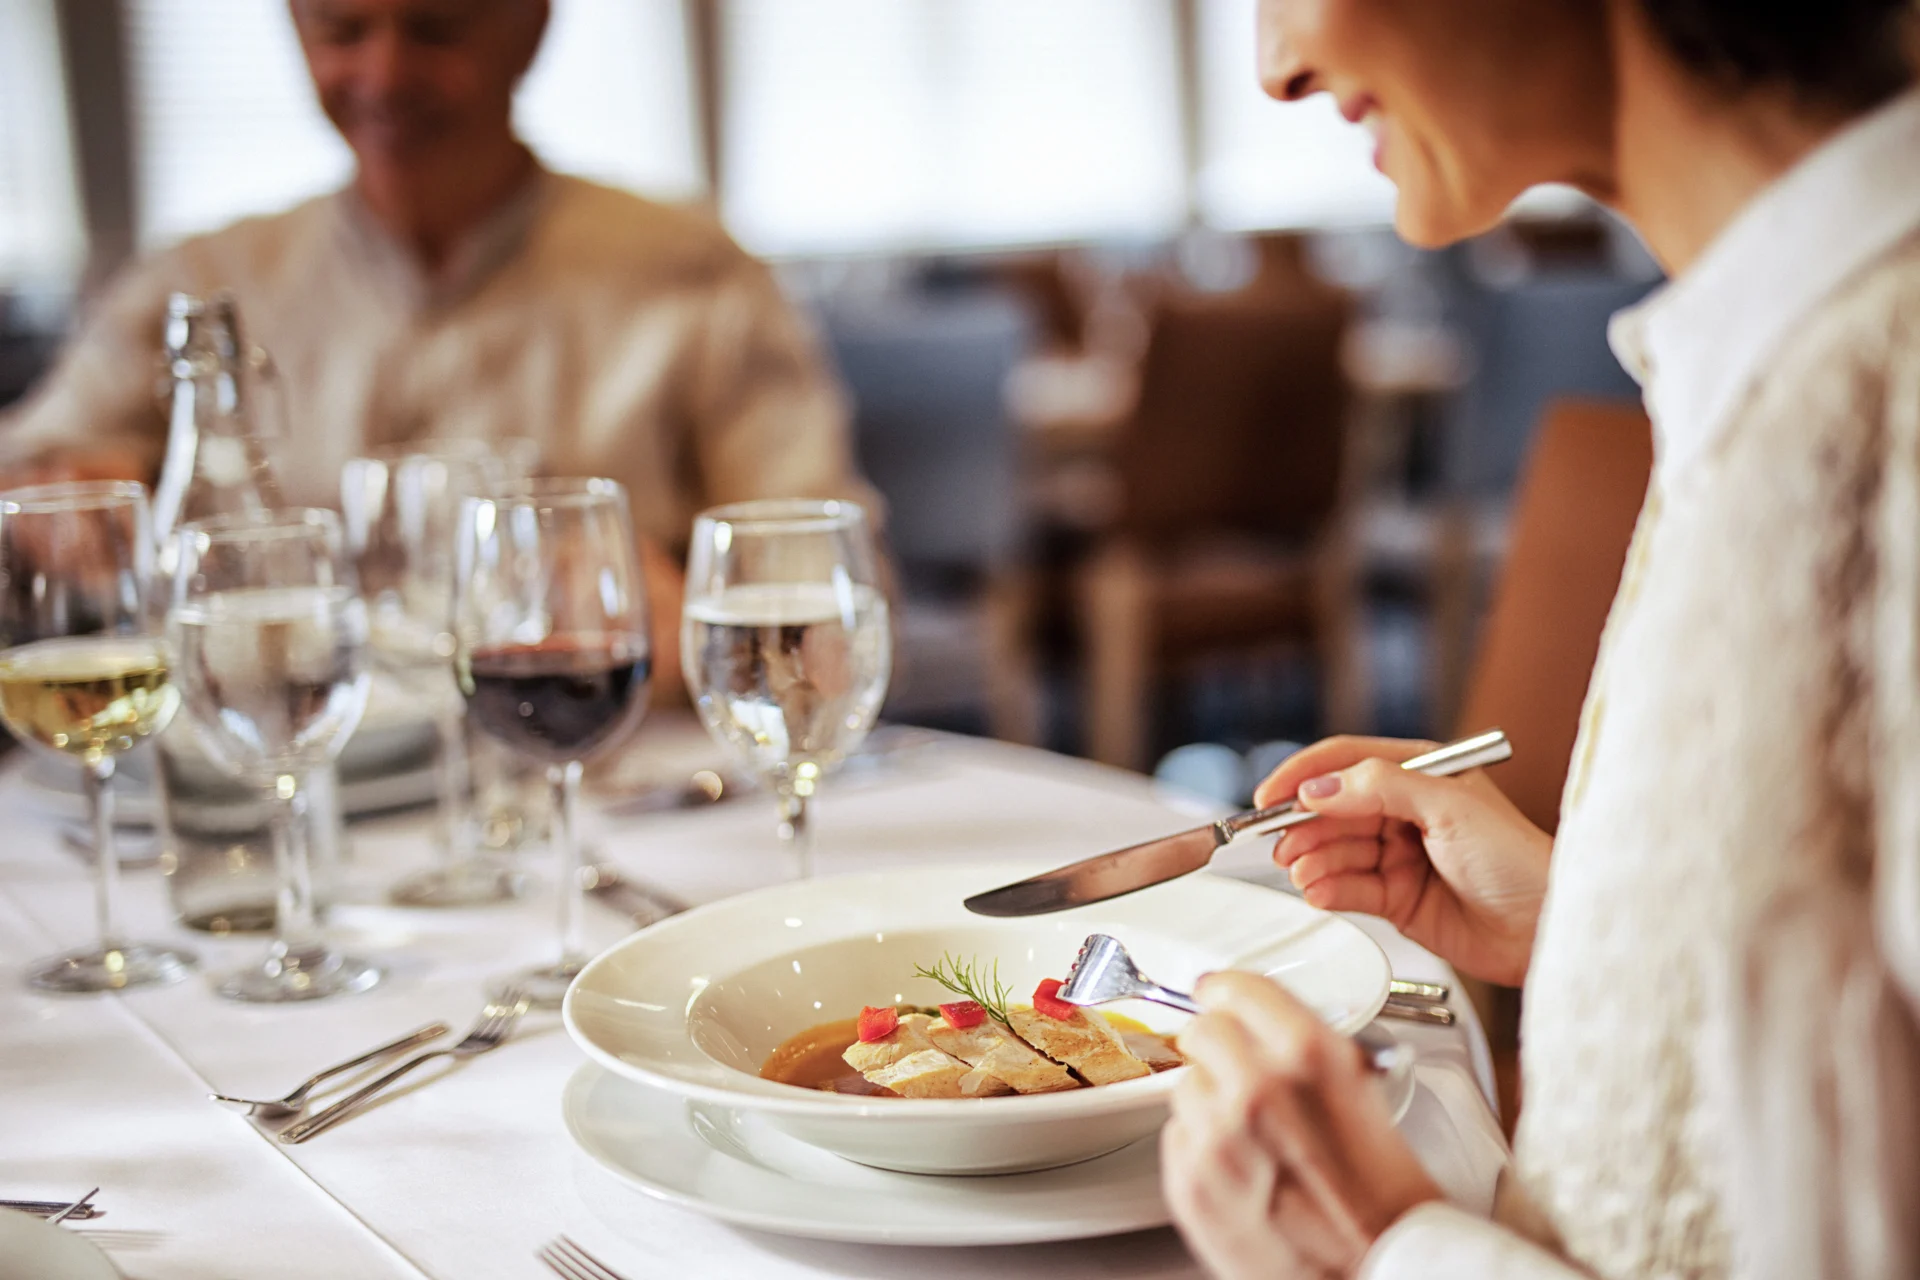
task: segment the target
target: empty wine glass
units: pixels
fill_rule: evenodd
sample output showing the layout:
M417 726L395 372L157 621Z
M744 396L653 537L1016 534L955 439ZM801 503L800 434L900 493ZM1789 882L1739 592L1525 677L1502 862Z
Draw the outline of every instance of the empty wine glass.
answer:
M846 501L763 500L716 507L697 516L690 545L682 633L682 661L687 685L709 734L772 787L778 800L778 833L801 879L812 874L807 806L823 777L864 739L879 712L891 670L891 633L872 535L862 507Z
M342 506L347 544L369 612L371 655L376 665L398 677L431 708L438 740L436 767L440 864L397 884L390 895L397 903L414 906L462 906L516 897L525 878L499 858L478 854L469 812L470 763L464 705L453 678L452 612L456 524L463 499L493 491L511 478L513 464L494 455L486 442L449 439L395 447L350 460L342 471Z
M153 546L145 488L133 483L71 483L0 492L0 719L22 740L80 762L96 854L95 898L98 944L33 964L27 979L36 988L73 992L109 991L178 981L196 961L189 950L125 940L117 920L119 870L111 786L117 756L167 727L178 704L164 641L152 632L146 597L153 568Z
M221 517L188 525L181 530L169 632L183 704L217 764L265 790L272 802L271 830L279 888L276 913L278 936L262 961L231 974L216 987L224 997L253 1002L288 1002L366 990L383 976L378 966L328 947L316 926L306 835L306 775L331 765L358 723L368 695L366 612L344 559L339 521L330 511L295 509L270 515Z
M457 672L471 717L482 732L546 765L555 799L552 830L559 866L560 955L557 962L515 979L540 1007L555 1007L585 961L582 864L576 823L582 761L623 741L645 714L651 670L646 598L625 489L609 479L535 481L506 494L469 500L463 511L456 572Z

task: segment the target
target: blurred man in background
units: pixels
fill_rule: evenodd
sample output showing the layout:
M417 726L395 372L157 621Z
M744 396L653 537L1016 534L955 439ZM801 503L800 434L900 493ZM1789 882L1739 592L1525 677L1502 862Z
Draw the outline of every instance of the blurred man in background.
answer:
M534 438L544 473L611 476L629 487L637 529L654 550L650 578L671 565L658 550L683 544L694 511L711 503L765 496L866 496L854 472L844 406L805 329L768 274L707 217L546 170L512 132L512 92L533 61L550 14L547 0L291 0L291 11L321 105L357 159L351 185L275 216L251 218L138 263L115 282L49 376L0 426L0 482L55 475L154 479L166 430L156 386L165 298L173 290L234 292L250 339L270 351L283 377L290 429L274 443L289 501L333 505L341 463L368 447L433 437Z

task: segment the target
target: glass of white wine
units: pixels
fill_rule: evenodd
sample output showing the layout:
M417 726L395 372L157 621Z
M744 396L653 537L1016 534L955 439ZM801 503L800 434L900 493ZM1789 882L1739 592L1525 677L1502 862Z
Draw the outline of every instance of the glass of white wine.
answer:
M276 905L277 938L263 960L225 977L215 989L229 999L267 1003L306 1000L365 990L383 976L378 966L327 946L316 925L304 818L306 776L333 763L361 718L368 694L366 611L344 557L339 520L329 511L294 509L273 514L226 516L187 525L180 532L169 636L182 703L217 764L264 790L272 802L271 834L280 885Z
M196 962L189 950L125 940L117 920L118 863L111 786L117 756L165 728L178 706L164 642L152 632L146 597L152 574L153 548L146 490L133 483L70 483L0 492L0 702L0 717L17 738L80 761L96 850L97 945L35 963L27 977L36 988L73 992L118 990L178 981Z
M812 874L808 805L823 777L865 738L880 710L891 672L891 628L872 534L864 509L847 501L760 500L712 508L696 518L690 544L682 632L682 670L699 715L714 739L771 787L778 800L778 835L802 880Z

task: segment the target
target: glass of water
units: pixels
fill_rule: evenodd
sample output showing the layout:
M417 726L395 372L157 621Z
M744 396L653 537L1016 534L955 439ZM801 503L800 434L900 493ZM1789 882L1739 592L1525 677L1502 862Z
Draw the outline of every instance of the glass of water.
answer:
M823 777L867 736L884 698L891 670L891 631L872 533L863 508L846 501L764 500L715 507L696 517L689 552L682 638L683 673L703 724L721 745L772 788L778 800L778 834L801 879L812 874L807 808Z
M360 720L368 694L366 613L344 558L339 520L330 511L295 509L262 516L230 516L189 524L179 533L173 608L167 624L182 704L218 765L263 789L271 804L271 834L279 886L276 916L279 934L265 958L222 979L217 992L231 999L258 1002L297 1001L366 990L383 976L379 967L328 947L316 926L304 817L307 775L331 765Z
M494 902L517 896L525 878L502 859L478 853L469 797L471 781L465 710L454 676L453 596L456 529L462 501L493 492L515 477L509 465L479 440L424 441L349 459L342 471L342 505L347 545L369 613L371 661L406 687L433 718L437 739L438 865L402 881L391 891L394 902L411 906L450 907Z

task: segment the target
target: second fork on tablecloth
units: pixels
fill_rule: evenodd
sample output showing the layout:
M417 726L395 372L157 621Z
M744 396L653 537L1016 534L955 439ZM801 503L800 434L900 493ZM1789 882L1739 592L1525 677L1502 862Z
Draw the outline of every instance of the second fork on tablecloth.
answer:
M383 1090L425 1063L443 1057L468 1058L496 1049L509 1038L515 1026L531 1004L527 991L513 987L490 1001L479 1018L463 1039L451 1047L419 1054L325 1109L280 1131L277 1139L284 1144L301 1143L352 1115Z

